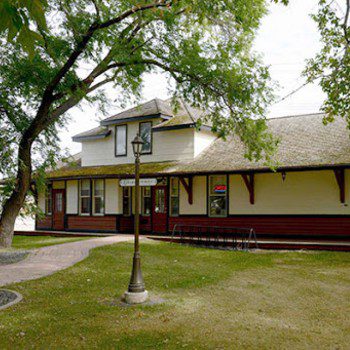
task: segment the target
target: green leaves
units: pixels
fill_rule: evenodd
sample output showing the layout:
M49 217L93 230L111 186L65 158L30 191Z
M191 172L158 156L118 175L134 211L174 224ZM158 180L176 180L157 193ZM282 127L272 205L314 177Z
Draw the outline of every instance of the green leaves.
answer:
M311 16L317 24L323 45L320 51L314 58L307 61L307 65L303 73L307 78L309 82L313 82L318 81L322 89L326 94L327 98L323 104L322 109L326 114L324 123L332 122L336 116L342 117L347 120L349 129L350 127L350 29L348 21L350 8L345 6L345 15L336 7L330 5L326 0L319 0L319 11Z
M34 25L39 29L44 31L47 30L47 26L45 16L45 9L47 5L46 0L2 0L0 3L0 37L2 33L7 33L7 39L9 42L16 40L29 55L31 57L33 57L36 44L42 42L42 37L36 32L29 28Z

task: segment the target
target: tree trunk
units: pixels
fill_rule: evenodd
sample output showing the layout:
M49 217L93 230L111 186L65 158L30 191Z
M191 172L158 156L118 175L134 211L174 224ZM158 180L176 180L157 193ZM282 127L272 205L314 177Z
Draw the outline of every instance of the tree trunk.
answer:
M0 247L11 247L14 231L15 222L20 210L23 206L27 193L30 187L31 177L31 141L25 138L23 138L20 144L18 156L18 168L15 188L10 197L5 201L0 219Z

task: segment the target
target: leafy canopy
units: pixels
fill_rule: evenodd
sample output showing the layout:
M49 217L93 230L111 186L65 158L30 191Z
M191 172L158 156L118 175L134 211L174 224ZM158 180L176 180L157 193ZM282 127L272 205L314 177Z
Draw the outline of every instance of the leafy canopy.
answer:
M34 48L36 43L41 41L42 39L38 32L34 31L30 28L30 23L33 22L35 23L39 32L45 31L47 27L45 16L45 9L47 5L46 0L2 0L0 3L0 34L5 32L7 35L7 40L11 42L14 41L18 42L29 55L34 55Z
M318 12L311 17L316 21L321 37L322 47L320 51L314 58L309 60L305 69L304 74L307 78L309 82L319 81L322 89L326 94L327 97L322 107L323 110L326 114L325 123L333 121L337 115L346 119L350 129L350 114L349 110L350 102L350 31L349 22L350 0L344 0L345 8L345 12L325 0L320 0Z
M266 11L265 0L145 0L136 3L128 0L119 1L95 0L4 0L0 6L0 14L5 18L0 27L0 131L0 172L12 177L24 161L18 151L30 146L33 166L47 167L56 161L57 149L57 128L64 125L67 114L72 107L81 105L82 101L100 104L102 110L106 110L108 101L103 88L106 84L112 84L118 93L116 98L122 105L140 99L142 83L145 73L163 71L173 83L170 87L174 98L180 96L193 105L206 110L215 130L222 136L232 132L237 133L247 145L247 156L251 159L264 157L269 160L277 144L268 133L263 117L265 108L272 98L268 70L252 50L252 43L261 19Z

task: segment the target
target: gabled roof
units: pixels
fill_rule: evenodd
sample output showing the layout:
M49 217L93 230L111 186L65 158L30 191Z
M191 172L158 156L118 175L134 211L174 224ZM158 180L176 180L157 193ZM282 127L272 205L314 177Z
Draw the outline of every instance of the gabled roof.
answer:
M182 100L179 100L179 104L178 109L173 111L173 116L172 118L161 123L153 127L153 131L161 131L166 130L183 128L196 126L197 121L205 116L205 112L197 108L190 106ZM167 103L171 104L171 99L164 101Z
M153 127L153 131L162 131L172 129L177 129L181 128L194 127L199 119L204 116L205 113L201 110L190 106L182 100L179 100L179 105L176 110L172 105L172 99L162 100L157 98L117 114L101 121L101 126L74 136L72 140L77 142L100 139L109 136L110 132L107 128L108 125L115 125L133 121L138 121L146 119L159 118L164 119L161 123Z
M176 123L178 125L191 124L195 123L198 119L204 115L204 112L196 108L190 106L182 100L179 100L179 105L176 110L172 105L172 99L163 100L156 98L152 100L117 114L102 121L100 125L108 125L122 123L129 121L138 120L141 118L148 119L152 117L164 118L166 124L170 119L172 124ZM162 128L161 124L154 128Z
M267 121L270 132L281 141L275 157L278 170L319 169L338 167L350 167L350 145L349 132L346 121L341 118L336 118L334 122L327 125L323 124L324 113L311 114L276 118ZM142 163L141 174L196 174L225 172L232 173L263 171L270 171L269 167L262 162L251 162L244 157L245 147L237 136L230 136L225 140L221 138L216 140L196 158L190 161L147 163ZM133 174L133 164L117 165L113 166L81 167L78 163L76 166L62 168L48 174L48 178L53 178L106 175L115 176L129 176Z
M161 99L156 98L137 106L119 113L102 121L100 125L108 125L122 123L134 120L147 119L154 117L161 117L165 119L170 118L173 114L172 110L170 105Z

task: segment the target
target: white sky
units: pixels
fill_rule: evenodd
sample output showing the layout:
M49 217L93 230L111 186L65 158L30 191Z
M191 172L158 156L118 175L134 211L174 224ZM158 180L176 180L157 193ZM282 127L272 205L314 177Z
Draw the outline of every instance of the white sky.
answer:
M305 59L313 57L320 47L320 43L316 25L308 14L317 11L317 0L291 0L289 6L270 4L270 12L263 20L256 42L256 51L262 53L266 64L271 66L270 71L272 78L279 83L279 88L276 94L281 98L304 83L304 79L300 75L305 63ZM281 102L271 106L268 116L273 117L288 115L317 112L322 103L324 96L319 86L315 85L308 85L292 96ZM61 131L62 148L68 148L71 154L79 152L81 147L79 143L72 142L71 137L76 134L98 126L98 120L102 118L98 110L88 106L84 106L83 111L76 109L71 112L71 120L66 130ZM160 74L153 74L146 77L143 92L143 100L147 101L155 97L168 98L167 83L164 76ZM116 114L120 110L111 108L110 115ZM113 91L109 90L109 94L113 95Z

